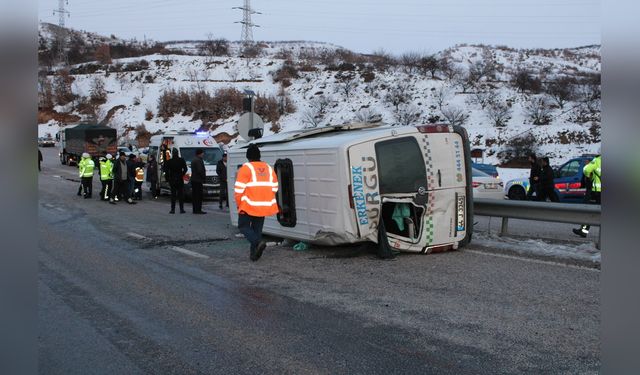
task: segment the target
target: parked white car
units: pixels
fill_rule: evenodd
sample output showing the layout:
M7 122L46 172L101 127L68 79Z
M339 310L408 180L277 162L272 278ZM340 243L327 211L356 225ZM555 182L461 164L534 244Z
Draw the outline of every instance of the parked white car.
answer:
M505 194L503 190L503 182L498 178L493 177L485 173L474 168L472 168L472 175L473 197L476 198L501 199L505 199Z

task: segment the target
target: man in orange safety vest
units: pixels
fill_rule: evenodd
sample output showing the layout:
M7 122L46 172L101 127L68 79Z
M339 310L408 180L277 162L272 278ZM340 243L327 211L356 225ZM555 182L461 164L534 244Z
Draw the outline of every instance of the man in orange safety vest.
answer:
M272 167L265 162L260 161L261 156L259 148L252 143L247 149L246 156L249 162L242 165L237 174L234 189L234 194L239 214L238 227L241 232L250 243L250 259L255 262L260 258L267 244L262 240L262 230L265 217L277 214L279 210L275 197L278 190L278 184L277 177Z

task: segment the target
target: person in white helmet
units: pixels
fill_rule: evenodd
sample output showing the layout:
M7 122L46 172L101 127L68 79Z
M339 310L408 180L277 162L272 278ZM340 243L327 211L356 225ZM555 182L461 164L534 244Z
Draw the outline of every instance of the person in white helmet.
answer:
M113 186L113 165L112 158L113 158L111 154L106 154L106 156L99 159L99 167L100 179L102 184L102 188L100 192L100 200L104 201L108 201L112 194Z
M84 198L87 199L91 198L92 194L92 184L95 164L90 155L86 152L82 154L82 158L78 165L79 167L79 175L83 189L84 193Z

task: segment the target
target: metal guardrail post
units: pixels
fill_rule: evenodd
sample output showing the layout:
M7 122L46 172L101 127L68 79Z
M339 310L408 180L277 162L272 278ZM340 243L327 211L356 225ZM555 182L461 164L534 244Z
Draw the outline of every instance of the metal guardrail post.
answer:
M502 217L501 228L500 236L502 236L508 234L508 217Z

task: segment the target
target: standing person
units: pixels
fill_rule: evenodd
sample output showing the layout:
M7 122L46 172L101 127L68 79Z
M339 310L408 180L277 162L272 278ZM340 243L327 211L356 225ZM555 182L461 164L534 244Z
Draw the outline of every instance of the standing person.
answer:
M227 152L224 152L221 160L219 160L216 166L216 172L218 176L220 185L219 198L219 208L222 209L223 207L223 201L226 201L226 207L229 207L228 191L227 184Z
M193 214L206 214L206 212L202 211L203 191L203 184L206 178L206 171L203 159L204 153L203 149L199 148L195 150L195 158L191 162L191 178L190 178L192 189L192 200Z
M90 155L86 152L82 154L82 159L79 164L79 175L84 193L84 198L87 199L91 198L92 194L92 184L95 164Z
M532 200L532 196L535 192L537 199L539 195L539 190L541 170L539 163L535 154L530 154L528 159L530 166L529 189L527 193L527 200Z
M170 214L175 214L175 208L176 198L179 200L180 214L185 213L184 206L184 181L183 179L188 169L185 160L179 156L178 150L174 148L172 156L169 160L165 161L167 178L169 182L171 190L171 207Z
M134 170L134 200L141 200L142 196L142 185L144 181L144 164L140 157L136 157L134 165L135 169Z
M100 193L100 200L105 201L109 200L113 187L113 168L112 155L107 153L106 157L101 157L99 161L100 181L101 179L102 187Z
M601 179L601 156L599 155L583 167L583 172L586 177L591 180L591 192L586 198L589 203L597 204L601 204L601 190L602 186ZM591 225L583 225L578 229L574 228L573 233L582 237L587 237Z
M43 157L41 152L38 148L38 170L41 171L41 162L43 161Z
M252 143L247 149L246 156L249 162L244 164L238 171L234 187L235 199L238 209L238 228L250 243L250 259L255 262L260 258L267 244L262 240L262 230L265 217L277 214L279 210L275 196L278 189L277 177L272 167L264 162L260 161L261 156L259 148Z
M126 201L130 204L136 204L131 198L129 194L129 175L128 166L126 158L126 154L120 151L119 158L114 165L113 171L114 177L114 187L112 195L110 198L110 203L115 204L119 197Z
M546 201L548 197L552 202L558 202L559 200L557 195L554 189L554 170L549 166L549 157L542 157L541 160L541 172L539 189L538 194L538 201Z
M158 164L156 160L154 155L150 155L148 159L147 166L147 170L146 181L150 183L150 193L154 199L158 199L159 193L157 184L158 182Z
M136 164L136 160L135 162L136 155L132 153L131 154L130 153L127 161L126 161L128 173L128 193L130 197L135 198L134 191L135 186Z

